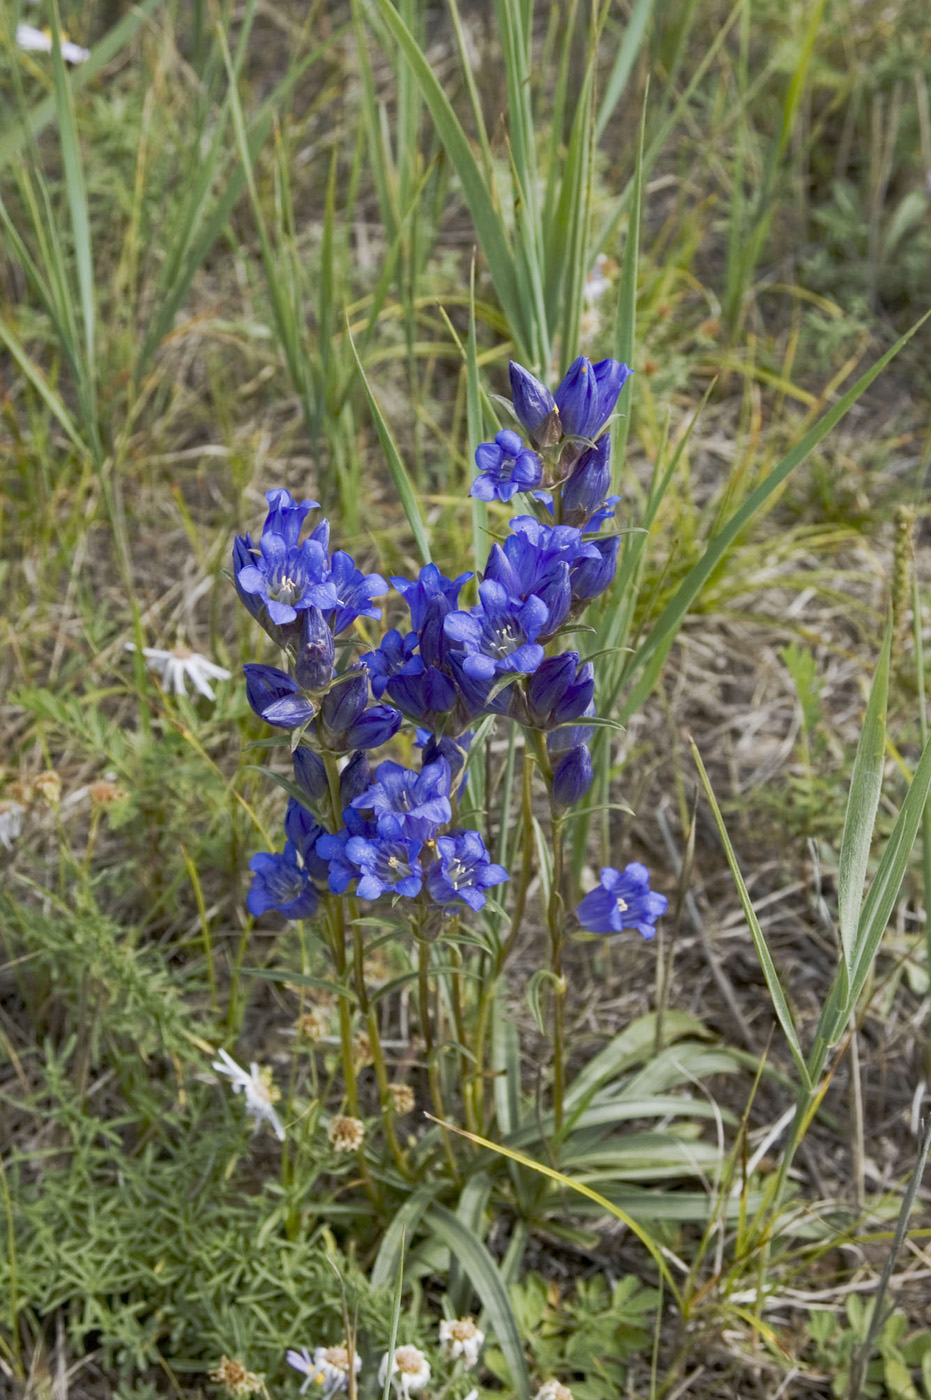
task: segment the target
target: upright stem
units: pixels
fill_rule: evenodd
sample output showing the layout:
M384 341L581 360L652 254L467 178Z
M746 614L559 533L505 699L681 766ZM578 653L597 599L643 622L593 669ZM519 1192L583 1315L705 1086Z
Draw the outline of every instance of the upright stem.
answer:
M550 937L550 962L554 980L554 1021L553 1036L554 1058L553 1101L555 1133L559 1134L563 1125L563 1108L565 1089L565 987L562 966L564 939L564 903L562 891L564 862L564 825L562 816L553 810L551 821L553 845L553 876L547 915Z
M433 1028L430 1009L429 976L430 942L423 934L422 921L416 927L418 964L419 1015L427 1059L430 1092L435 1114L444 1123L446 1118L446 1111L439 1071L434 1052ZM445 1127L441 1127L445 1153L453 1179L459 1181L459 1172L449 1133Z
M353 922L353 968L356 996L361 1014L365 1020L379 1092L382 1121L387 1141L397 1166L409 1180L412 1174L397 1137L394 1122L394 1115L377 1017L374 1006L369 1001L364 972L364 951L362 930ZM354 917L356 913L356 900L350 900L350 910Z

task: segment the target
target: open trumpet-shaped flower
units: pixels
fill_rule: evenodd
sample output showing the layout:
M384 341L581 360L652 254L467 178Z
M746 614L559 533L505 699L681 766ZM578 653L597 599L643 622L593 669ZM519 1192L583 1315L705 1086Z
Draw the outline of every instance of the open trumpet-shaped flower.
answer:
M247 908L256 917L273 909L292 920L311 918L316 911L319 902L317 892L293 842L287 840L282 854L258 853L248 862L253 874L253 880L247 898Z
M542 478L542 463L537 454L526 447L517 432L507 429L499 432L493 442L480 444L475 453L475 458L480 474L472 484L469 494L474 498L485 501L500 500L508 503L518 491L529 491L540 485Z
M459 611L449 614L444 623L445 632L461 655L462 668L466 675L476 681L488 681L501 674L528 674L533 672L543 660L543 648L536 640L549 618L548 607L539 597L531 596L524 601L511 597L501 583L487 578L479 587L480 603L469 612Z
M334 608L338 602L337 587L330 579L326 551L318 541L309 538L300 545L290 545L286 537L270 531L262 535L253 562L239 569L236 580L243 593L255 596L263 601L272 622L279 626L297 621L299 611L314 606L324 611Z
M458 830L436 839L436 860L428 867L426 882L428 892L435 902L442 905L453 904L461 900L474 910L482 909L486 901L484 890L508 880L510 876L504 867L493 862L479 833L472 830Z
M602 868L600 884L582 899L576 910L576 916L583 928L593 932L605 934L617 933L627 928L635 928L647 939L654 937L656 920L668 907L667 897L649 889L649 871L641 862L630 863L622 872L610 867Z
M357 868L360 877L357 892L359 897L366 900L375 900L386 893L414 899L422 887L422 869L418 858L421 850L421 842L404 837L376 835L370 839L360 836L351 836L345 843L344 860ZM323 844L324 839L318 843L318 851Z
M439 827L451 820L450 790L451 782L450 766L444 759L426 765L419 773L391 761L383 761L375 770L376 781L352 801L352 807L373 810L379 834L386 836L402 836L420 842L432 839Z

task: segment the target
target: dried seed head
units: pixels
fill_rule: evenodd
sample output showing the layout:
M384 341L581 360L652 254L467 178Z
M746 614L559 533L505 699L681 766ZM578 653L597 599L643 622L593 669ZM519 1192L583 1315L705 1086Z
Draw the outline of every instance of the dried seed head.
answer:
M329 1018L323 1011L318 1008L303 1013L298 1017L295 1026L297 1035L313 1044L321 1042L329 1032Z
M265 1391L263 1376L251 1372L241 1361L228 1358L224 1355L216 1368L209 1373L210 1380L225 1387L227 1393L237 1399Z
M411 1112L415 1105L415 1099L414 1092L410 1085L402 1083L396 1083L389 1086L389 1093L394 1111L399 1114L406 1114Z
M54 808L58 806L61 796L61 778L56 770L48 770L35 777L32 784L34 794L42 799L49 807Z
M361 1148L365 1134L365 1124L360 1120L350 1116L338 1116L330 1120L327 1130L328 1138L333 1149L340 1152L354 1152Z
M106 779L100 779L89 785L88 792L92 802L101 806L108 806L123 800L128 796L126 789L115 783Z

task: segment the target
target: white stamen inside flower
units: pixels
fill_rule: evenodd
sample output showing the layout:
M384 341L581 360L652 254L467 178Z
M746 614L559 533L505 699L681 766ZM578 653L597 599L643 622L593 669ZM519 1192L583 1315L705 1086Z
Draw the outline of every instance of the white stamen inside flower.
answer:
M626 901L622 897L617 897L616 902L618 910L622 913L626 911L629 907Z

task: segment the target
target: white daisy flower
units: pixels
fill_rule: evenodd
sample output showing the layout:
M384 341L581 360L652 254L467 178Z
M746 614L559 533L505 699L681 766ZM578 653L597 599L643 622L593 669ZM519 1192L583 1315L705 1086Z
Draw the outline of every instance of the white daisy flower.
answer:
M305 1346L298 1350L289 1350L286 1355L287 1363L306 1376L299 1393L304 1394L311 1382L324 1387L322 1400L328 1400L340 1391L348 1389L349 1375L349 1348L344 1344L331 1347L317 1346L312 1358ZM362 1365L360 1356L356 1353L353 1357L353 1370L357 1376Z
M466 1369L472 1369L477 1363L480 1351L486 1336L477 1326L471 1317L451 1320L442 1319L439 1324L439 1337L445 1359L454 1362L461 1357Z
M211 701L215 699L215 692L209 683L209 679L226 680L231 678L230 671L216 665L202 655L182 646L178 646L171 650L143 648L143 654L150 669L159 672L162 686L165 691L176 694L187 694L185 678L189 679L197 691ZM126 650L135 650L134 644L126 643Z
M239 1066L225 1050L219 1049L219 1060L212 1062L212 1067L219 1073L228 1077L232 1082L234 1092L244 1091L246 1112L253 1118L256 1131L263 1120L269 1123L279 1141L284 1141L285 1131L272 1105L280 1095L272 1083L271 1072L260 1068L256 1062L251 1062L249 1074Z
M382 1359L379 1371L379 1385L383 1387L390 1369L393 1384L400 1394L406 1400L409 1395L424 1389L431 1379L431 1369L429 1363L423 1352L412 1346L401 1346L392 1353L387 1351Z
M53 48L53 41L50 33L46 30L41 30L27 23L21 23L17 25L15 40L18 47L25 51L51 52ZM62 58L68 63L77 64L85 62L90 56L89 50L69 41L62 34L61 43Z
M13 800L0 801L0 843L8 850L12 849L13 844L21 834L26 808L21 804Z

